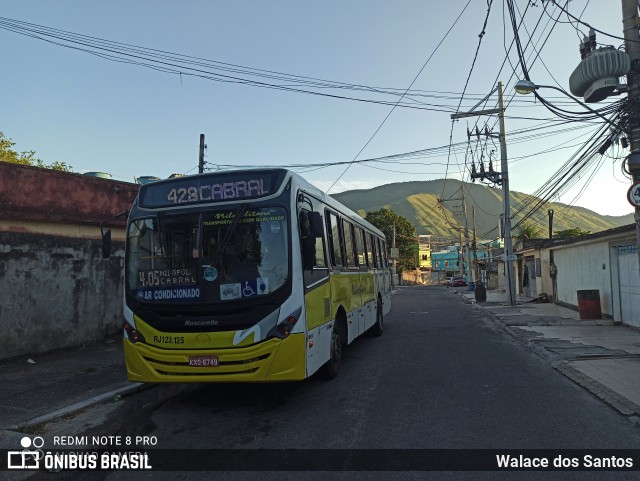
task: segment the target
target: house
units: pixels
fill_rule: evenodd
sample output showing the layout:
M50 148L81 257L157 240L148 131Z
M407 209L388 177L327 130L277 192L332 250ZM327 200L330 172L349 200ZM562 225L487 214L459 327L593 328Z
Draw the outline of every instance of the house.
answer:
M599 291L601 314L617 322L632 326L640 327L640 272L638 258L636 228L635 223L576 238L543 240L539 239L519 241L515 248L518 258L516 265L516 292L532 297L538 297L544 292L558 305L580 310L579 291Z
M432 269L431 254L431 235L418 235L418 268L422 271L429 271Z

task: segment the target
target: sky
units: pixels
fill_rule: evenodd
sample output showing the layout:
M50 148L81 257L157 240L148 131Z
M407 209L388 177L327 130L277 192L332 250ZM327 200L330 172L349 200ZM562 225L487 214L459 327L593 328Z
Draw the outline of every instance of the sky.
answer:
M34 24L67 39L73 34L103 39L101 56L80 51L82 36L60 45L0 28L3 74L0 81L0 129L19 152L33 150L45 163L66 162L78 173L97 171L110 173L114 179L131 182L141 176L167 177L174 173L197 173L200 134L205 134L207 168L215 170L247 166L291 166L313 184L332 193L398 182L447 178L469 181L469 165L493 149L494 168L499 166L499 146L496 137L467 138L467 128L488 126L495 135L499 129L495 114L452 121L451 113L468 111L493 90L497 81L503 82L510 190L533 194L554 183L554 175L603 122L564 124L531 96L514 96L514 83L523 76L514 49L505 54L514 36L505 1L327 0L320 2L293 0L198 0L170 1L0 0L0 19ZM569 89L569 77L580 61L578 43L587 30L546 2L515 0L517 16L526 15L520 34L533 82ZM585 207L604 215L625 215L634 211L625 197L631 182L620 169L627 152L616 143L574 182L572 189L550 200ZM621 4L599 0L572 0L567 11L603 32L622 37ZM141 58L158 51L181 55L163 63L165 71L139 65ZM556 90L538 90L545 100L577 112L581 107ZM103 58L116 42L129 53L125 62ZM598 33L598 44L619 46L624 42ZM478 109L496 108L498 98L496 92ZM393 156L385 162L358 161ZM234 72L215 69L234 64ZM310 79L322 79L323 85L310 85ZM275 72L268 78L254 74ZM332 88L337 83L351 88Z

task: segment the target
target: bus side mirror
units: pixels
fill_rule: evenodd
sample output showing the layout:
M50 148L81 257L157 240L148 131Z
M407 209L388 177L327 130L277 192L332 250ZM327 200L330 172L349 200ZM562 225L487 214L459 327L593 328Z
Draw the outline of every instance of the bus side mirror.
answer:
M107 259L110 257L111 251L111 231L109 230L104 230L102 233L102 255L103 259Z

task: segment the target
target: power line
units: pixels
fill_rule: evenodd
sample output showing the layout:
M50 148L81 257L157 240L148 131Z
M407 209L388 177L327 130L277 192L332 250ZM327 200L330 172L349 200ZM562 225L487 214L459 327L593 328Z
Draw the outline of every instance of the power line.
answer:
M400 102L411 88L426 67L433 56L453 29L469 5L472 0L469 0L465 6L449 29L419 70L409 86L402 95L403 96L397 101ZM353 160L327 190L328 193L335 185L346 173L360 155L377 134L395 109L398 104L395 104L369 139L356 155Z

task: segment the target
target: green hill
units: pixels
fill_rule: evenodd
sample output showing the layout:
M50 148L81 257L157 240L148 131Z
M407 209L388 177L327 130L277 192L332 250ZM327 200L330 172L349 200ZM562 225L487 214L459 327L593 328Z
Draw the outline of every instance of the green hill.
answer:
M455 180L440 179L431 181L420 181L389 184L371 189L347 191L332 196L353 210L361 214L386 207L407 218L415 225L418 234L430 234L439 239L457 240L459 236L459 228L464 227L464 218L462 214L461 186L464 185L466 199L468 228L472 229L472 210L471 206L475 206L477 236L481 239L490 239L498 236L498 219L503 210L501 188L491 188L481 184L465 183ZM537 213L526 221L538 225L543 238L548 235L548 210L553 208L554 214L553 232L577 228L593 233L633 223L633 214L618 217L600 215L588 209L554 202L542 204ZM513 227L541 200L531 195L513 191L510 193L512 222ZM517 228L513 228L514 236L517 232Z

